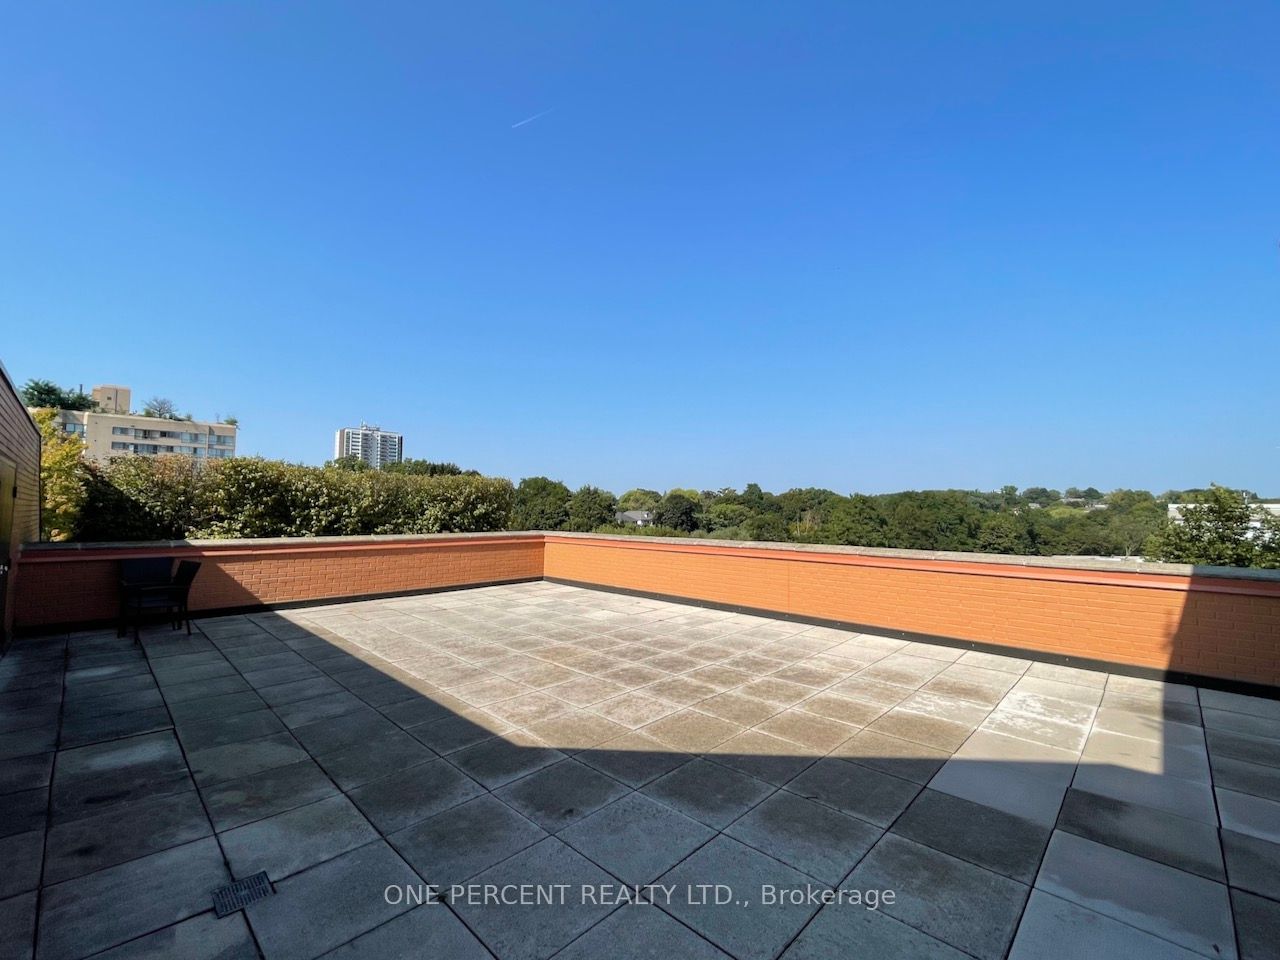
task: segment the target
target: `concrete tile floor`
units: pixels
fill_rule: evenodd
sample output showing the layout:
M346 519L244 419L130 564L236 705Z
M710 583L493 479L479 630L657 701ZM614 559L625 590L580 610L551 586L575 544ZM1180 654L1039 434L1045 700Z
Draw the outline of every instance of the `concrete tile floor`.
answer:
M739 958L1127 956L1257 958L1280 952L1280 703L951 648L542 583L201 620L192 636L155 628L137 645L104 632L21 640L0 661L0 958L173 957L725 957ZM269 873L275 894L223 920L210 909L215 888L261 869ZM533 885L558 902L531 905L486 902L483 885ZM466 884L443 904L405 902L401 889ZM769 903L769 886L799 891L798 899ZM874 910L847 901L890 890Z

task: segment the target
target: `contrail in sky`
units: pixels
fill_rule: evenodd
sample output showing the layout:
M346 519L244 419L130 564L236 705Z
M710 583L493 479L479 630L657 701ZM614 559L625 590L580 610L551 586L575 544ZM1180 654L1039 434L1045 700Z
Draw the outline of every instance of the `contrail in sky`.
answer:
M535 114L512 125L510 129L515 129L521 127L545 116L553 112L555 108L554 107Z

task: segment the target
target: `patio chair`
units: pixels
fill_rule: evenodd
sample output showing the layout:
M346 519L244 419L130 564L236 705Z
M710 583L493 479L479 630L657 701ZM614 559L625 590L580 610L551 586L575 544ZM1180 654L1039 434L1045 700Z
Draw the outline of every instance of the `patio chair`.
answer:
M189 595L192 584L201 566L200 562L184 560L179 563L171 581L166 583L139 586L132 590L127 601L127 614L133 619L135 643L140 640L140 627L143 616L148 613L163 612L168 615L173 630L185 622L187 635L191 633L189 613Z
M172 582L174 557L153 557L149 558L122 560L120 564L120 597L118 621L118 636L125 636L129 611L133 601L142 591L161 586L169 586Z

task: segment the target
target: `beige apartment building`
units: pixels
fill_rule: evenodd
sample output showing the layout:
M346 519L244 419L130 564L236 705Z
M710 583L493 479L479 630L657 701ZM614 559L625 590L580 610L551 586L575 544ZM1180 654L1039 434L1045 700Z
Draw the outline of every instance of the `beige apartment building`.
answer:
M131 391L126 387L111 385L93 387L92 396L99 407L98 411L59 410L59 420L65 432L78 434L84 442L86 456L102 463L113 457L128 455L154 456L164 454L183 454L202 460L234 457L238 428L232 424L191 420L173 420L130 413Z

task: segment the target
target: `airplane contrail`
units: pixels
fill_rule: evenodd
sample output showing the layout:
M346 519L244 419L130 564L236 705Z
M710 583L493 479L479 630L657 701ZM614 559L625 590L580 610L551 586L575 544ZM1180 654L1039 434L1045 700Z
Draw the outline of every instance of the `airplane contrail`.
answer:
M512 124L511 129L515 129L521 127L545 116L553 112L555 108L553 107L535 114L514 124Z

